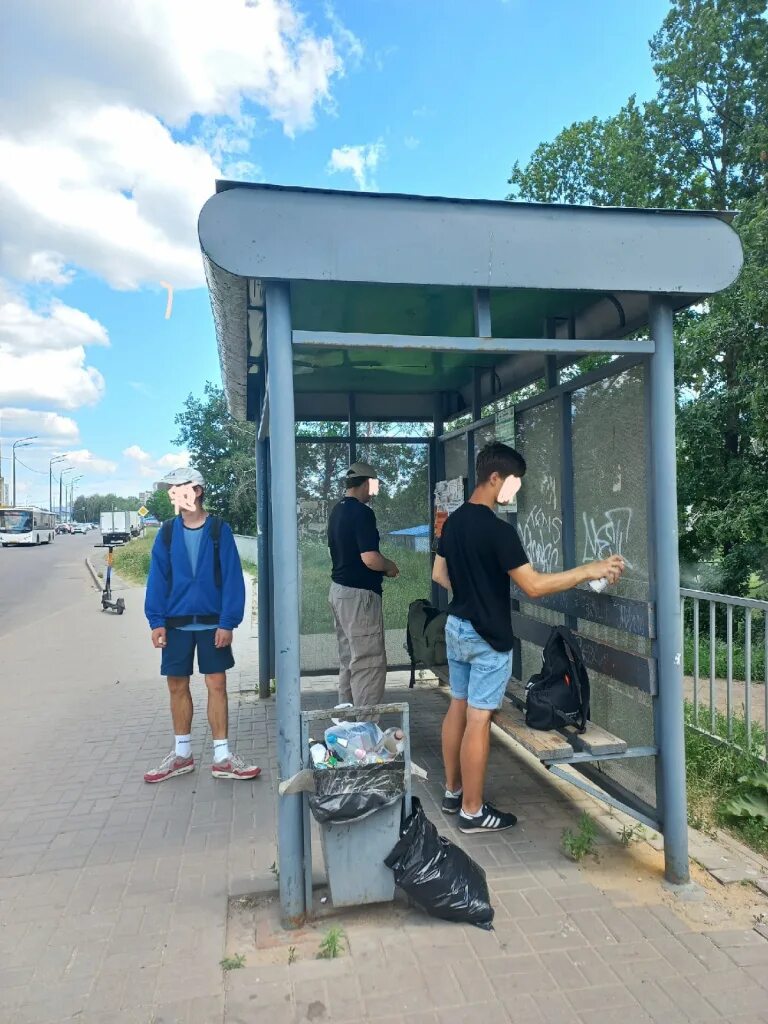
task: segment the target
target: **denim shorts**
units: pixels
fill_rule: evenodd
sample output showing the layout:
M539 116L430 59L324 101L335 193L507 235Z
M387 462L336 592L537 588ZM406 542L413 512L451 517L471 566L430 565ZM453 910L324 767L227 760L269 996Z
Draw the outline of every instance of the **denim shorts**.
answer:
M498 652L479 635L469 621L448 615L445 630L451 694L456 700L467 700L469 705L475 709L493 711L500 707L512 671L512 652Z
M194 655L196 649L199 672L205 675L222 673L233 667L235 662L231 646L216 648L214 644L216 629L192 630L185 630L178 628L167 628L167 646L162 649L161 664L161 676L191 677L194 670Z

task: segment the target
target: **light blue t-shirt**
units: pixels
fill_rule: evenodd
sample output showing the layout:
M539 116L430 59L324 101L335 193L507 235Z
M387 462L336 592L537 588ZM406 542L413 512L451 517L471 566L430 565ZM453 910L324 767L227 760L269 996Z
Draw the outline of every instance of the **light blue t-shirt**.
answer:
M196 576L196 570L204 529L204 523L203 526L196 528L189 528L183 525L183 535L186 549L189 559L193 576ZM192 623L181 626L177 628L187 631L197 631L214 629L217 627L201 623Z

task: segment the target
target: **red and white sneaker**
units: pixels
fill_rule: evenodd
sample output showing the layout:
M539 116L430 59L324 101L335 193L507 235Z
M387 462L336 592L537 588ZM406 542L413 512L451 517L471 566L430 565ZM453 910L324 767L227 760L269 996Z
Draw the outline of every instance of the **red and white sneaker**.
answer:
M177 756L173 749L163 760L157 768L147 771L144 775L144 781L147 783L158 783L175 776L186 774L194 770L194 760L192 756L186 757Z
M214 778L218 778L248 780L257 778L261 773L261 768L255 765L247 765L241 757L235 753L231 753L228 759L220 762L213 762L211 770Z

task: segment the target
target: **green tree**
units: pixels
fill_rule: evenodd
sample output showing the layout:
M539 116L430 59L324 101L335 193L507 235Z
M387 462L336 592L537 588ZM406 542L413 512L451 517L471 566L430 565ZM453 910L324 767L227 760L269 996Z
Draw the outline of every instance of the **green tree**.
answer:
M161 489L153 492L147 500L145 504L150 513L158 520L162 522L170 518L174 515L174 510L167 491Z
M710 300L704 309L677 317L678 455L682 554L687 560L720 559L723 591L742 593L752 572L764 569L766 537L768 361L766 352L768 323L768 233L766 178L768 167L768 25L765 0L675 0L650 46L659 88L655 99L639 108L634 97L612 118L576 123L537 148L526 167L513 166L510 198L550 202L727 209L739 211L734 223L745 249L745 266L738 283Z

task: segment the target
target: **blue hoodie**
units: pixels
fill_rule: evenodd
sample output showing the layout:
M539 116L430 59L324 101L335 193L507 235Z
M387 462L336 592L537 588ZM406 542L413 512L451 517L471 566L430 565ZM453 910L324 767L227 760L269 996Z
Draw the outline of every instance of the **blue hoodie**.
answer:
M219 546L222 582L221 590L215 586L213 544L210 535L210 517L204 524L196 572L194 576L183 536L183 527L178 516L174 522L170 552L162 539L162 531L158 531L153 546L145 600L145 614L151 629L166 626L166 618L196 615L219 615L219 628L232 630L240 624L244 615L245 589L241 563L232 532L228 524L221 523ZM172 562L172 592L168 593L169 568Z

